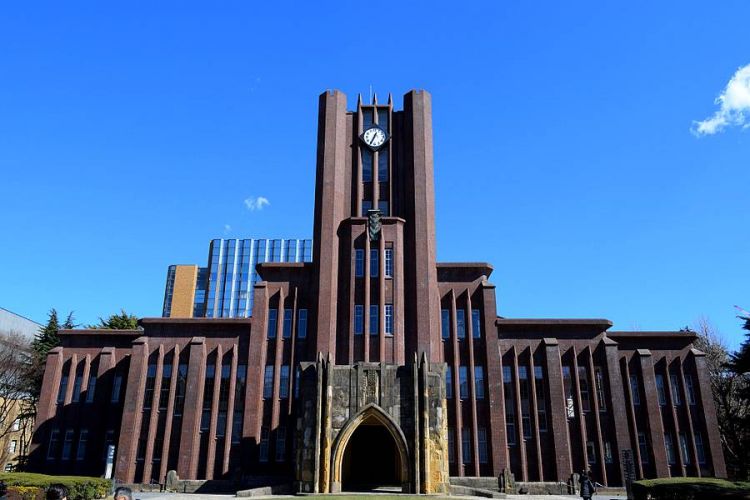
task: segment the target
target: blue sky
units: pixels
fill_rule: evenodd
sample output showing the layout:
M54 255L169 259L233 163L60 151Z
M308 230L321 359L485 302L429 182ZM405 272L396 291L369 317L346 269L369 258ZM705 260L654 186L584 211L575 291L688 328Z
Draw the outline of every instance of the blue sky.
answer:
M439 260L493 262L499 314L510 317L607 317L619 329L679 329L705 315L735 347L742 337L734 303L750 310L750 238L747 227L750 210L750 131L742 127L742 101L723 115L728 125L698 136L695 121L709 119L721 108L715 101L739 69L750 64L750 3L739 0L716 2L470 2L291 3L287 2L18 2L5 5L0 20L0 215L2 224L0 306L41 321L51 306L89 323L122 307L140 316L160 315L166 269L170 263L205 263L211 237L308 237L312 234L317 96L328 87L344 91L353 107L358 92L392 93L398 107L409 88L425 88L433 94L438 252ZM261 196L270 203L251 212L244 200Z

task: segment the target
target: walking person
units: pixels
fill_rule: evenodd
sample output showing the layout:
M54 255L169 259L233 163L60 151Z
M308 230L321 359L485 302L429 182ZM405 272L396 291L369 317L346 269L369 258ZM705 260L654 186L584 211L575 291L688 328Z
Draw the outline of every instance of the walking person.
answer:
M592 495L597 491L587 472L585 470L581 475L579 479L580 491L580 496L585 500L591 500Z

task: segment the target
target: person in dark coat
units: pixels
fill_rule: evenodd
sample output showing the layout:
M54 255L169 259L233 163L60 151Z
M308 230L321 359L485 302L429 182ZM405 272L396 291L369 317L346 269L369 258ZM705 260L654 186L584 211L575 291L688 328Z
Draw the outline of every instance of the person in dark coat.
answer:
M589 477L588 473L584 471L581 475L579 480L580 490L580 496L585 500L590 500L592 496L596 491L595 487L593 483Z

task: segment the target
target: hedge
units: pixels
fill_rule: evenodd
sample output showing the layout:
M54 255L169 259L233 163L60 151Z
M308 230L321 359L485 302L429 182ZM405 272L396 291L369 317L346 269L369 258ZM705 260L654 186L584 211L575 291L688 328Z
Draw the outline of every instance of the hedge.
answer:
M724 479L712 478L678 477L637 481L632 484L632 489L635 500L700 500L704 499L717 500L750 500L750 483L744 482L732 482Z
M89 500L103 498L109 495L112 486L110 480L101 478L78 476L51 476L42 474L15 472L8 473L0 473L0 481L4 482L10 491L13 487L34 488L40 488L45 489L53 484L61 484L67 487L69 493L68 500Z

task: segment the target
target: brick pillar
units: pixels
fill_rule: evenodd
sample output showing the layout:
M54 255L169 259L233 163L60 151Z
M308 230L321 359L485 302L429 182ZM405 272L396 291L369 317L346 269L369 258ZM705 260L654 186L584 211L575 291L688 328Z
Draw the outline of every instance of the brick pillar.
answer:
M37 418L34 424L34 431L30 447L29 454L31 461L41 467L46 458L47 452L46 447L51 425L53 425L57 407L57 399L64 363L62 347L56 347L48 352L46 360L41 393L37 408Z
M697 349L691 349L692 356L694 360L698 382L695 388L699 395L698 400L703 411L697 413L703 415L707 437L708 447L714 476L722 478L727 477L726 468L720 438L715 404L711 392L711 388L708 369L706 365L705 354Z
M570 439L567 418L567 413L560 355L557 338L543 338L545 351L550 400L551 431L554 438L555 458L557 481L567 481L573 471L571 459Z
M644 397L641 403L645 402L649 426L650 445L654 457L655 469L657 477L670 477L670 472L667 460L664 439L664 431L661 413L661 409L657 397L657 390L655 380L655 374L653 361L651 353L648 349L638 349L637 352L639 359L644 388Z
M609 384L609 389L611 412L615 428L615 443L616 447L613 451L613 457L619 467L619 478L611 478L612 484L622 484L624 476L623 465L621 462L621 451L630 448L630 443L628 431L628 420L627 422L628 409L625 402L623 381L621 375L617 343L613 340L605 336L602 341L604 345L607 369L607 376Z
M508 460L508 452L505 422L505 403L503 391L502 357L500 353L499 333L496 322L497 318L496 308L495 287L484 279L481 285L484 316L483 321L485 336L486 369L485 384L490 409L489 414L490 429L489 429L492 476L499 476L503 470L509 467Z
M196 479L200 448L200 424L203 401L204 383L207 353L206 352L205 337L192 337L189 346L189 360L183 416L177 471L180 479Z
M127 381L121 426L123 430L120 434L114 477L126 483L133 483L135 478L136 456L141 427L144 392L149 353L148 341L146 337L140 337L133 341L131 359Z

